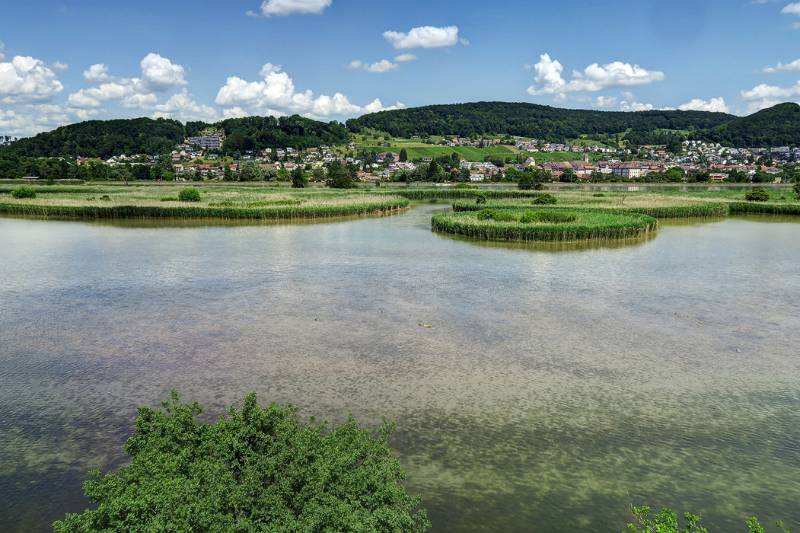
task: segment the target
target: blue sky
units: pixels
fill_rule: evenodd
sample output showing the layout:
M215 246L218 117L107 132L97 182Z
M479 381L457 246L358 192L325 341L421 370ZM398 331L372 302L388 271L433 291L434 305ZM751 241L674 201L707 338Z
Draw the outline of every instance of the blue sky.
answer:
M253 114L301 114L324 120L338 120L385 108L483 100L525 101L565 107L628 110L673 108L719 110L745 114L781 101L800 101L800 2L765 0L648 0L535 2L518 0L472 1L406 0L402 3L352 0L301 0L157 1L39 0L32 2L0 0L0 135L27 135L83 119L165 115L183 120L209 120Z

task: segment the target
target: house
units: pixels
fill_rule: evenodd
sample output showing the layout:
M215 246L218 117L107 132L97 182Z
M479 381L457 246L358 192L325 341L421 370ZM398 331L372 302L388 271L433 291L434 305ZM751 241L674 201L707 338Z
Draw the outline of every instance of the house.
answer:
M709 176L709 180L713 182L722 182L727 180L728 176L728 174L722 173L710 173Z
M614 175L627 179L637 179L645 176L648 172L648 170L642 167L639 162L633 161L635 162L628 162L622 163L615 168L614 169Z

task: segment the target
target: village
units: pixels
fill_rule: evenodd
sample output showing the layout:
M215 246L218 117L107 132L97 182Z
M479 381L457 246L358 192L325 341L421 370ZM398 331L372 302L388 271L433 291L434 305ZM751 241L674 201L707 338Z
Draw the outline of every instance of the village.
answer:
M694 140L683 141L679 150L668 150L666 146L658 145L616 149L598 144L570 144L545 142L537 139L444 137L437 145L448 155L408 158L403 151L366 149L353 141L345 146L323 146L300 149L291 147L271 148L228 154L224 152L225 134L217 131L187 138L169 153L168 162L176 181L205 180L244 181L285 179L297 167L310 174L312 181L324 181L327 164L337 162L355 167L357 180L372 183L421 180L432 177L427 171L434 161L445 168L432 181L495 182L508 180L512 169L518 172L535 169L549 173L553 181L578 182L629 181L686 181L697 175L699 181L780 183L783 166L800 161L800 147L735 148ZM513 146L513 157L485 156L483 160L467 160L453 150L458 147L484 148L499 145ZM110 166L155 166L168 158L138 154L113 156L103 161ZM77 162L80 166L90 160L78 158Z

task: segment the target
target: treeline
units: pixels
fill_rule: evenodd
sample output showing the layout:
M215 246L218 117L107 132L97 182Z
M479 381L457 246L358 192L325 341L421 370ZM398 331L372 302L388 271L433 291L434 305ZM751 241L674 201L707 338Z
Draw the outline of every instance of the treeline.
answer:
M166 119L135 118L137 119L99 120L88 121L61 127L49 132L41 133L33 137L20 139L7 146L0 147L0 159L10 159L14 157L78 157L105 158L122 154L143 154L156 155L170 152L176 144L184 139L184 126L178 121Z
M733 115L695 111L664 111L616 112L564 109L525 103L484 102L462 104L438 105L374 113L347 121L347 127L357 133L365 127L387 132L393 136L408 137L415 135L456 135L464 137L501 133L536 138L552 142L561 142L584 135L608 134L612 135L629 131L648 132L659 130L683 130L698 131L717 127L733 119Z
M299 149L324 145L345 144L349 139L349 134L345 126L337 122L325 123L298 116L276 118L272 117L252 117L224 120L214 124L191 122L185 125L175 120L141 118L100 121L94 120L66 126L0 147L0 160L18 160L22 158L57 157L74 158L79 157L104 159L121 154L131 155L136 154L160 155L169 153L188 136L194 136L206 129L223 130L227 138L223 148L227 154L267 148L291 147Z
M349 132L345 126L335 121L326 123L295 115L288 117L256 116L243 118L229 119L213 124L201 122L190 122L186 124L186 136L195 136L207 129L223 130L226 137L222 151L229 155L248 151L289 147L301 149L326 145L339 145L347 143L349 139Z
M746 117L738 118L707 131L703 132L701 138L730 146L767 147L782 146L795 146L800 145L800 105L793 103L783 103L760 111Z

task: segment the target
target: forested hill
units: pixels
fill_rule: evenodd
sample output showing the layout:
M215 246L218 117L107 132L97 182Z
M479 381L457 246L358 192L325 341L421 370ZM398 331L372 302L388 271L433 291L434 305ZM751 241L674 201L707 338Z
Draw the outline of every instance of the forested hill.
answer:
M0 157L108 157L121 154L148 154L155 155L168 153L188 136L195 135L207 128L222 130L226 133L225 152L232 152L256 149L286 147L302 148L347 143L349 136L347 128L338 122L324 123L298 116L277 118L271 117L251 117L225 120L215 124L192 122L185 125L175 120L142 118L84 122L58 128L50 132L42 133L30 138L21 139L8 146L0 148Z
M736 117L727 114L692 111L664 111L618 112L565 109L526 103L486 102L428 106L368 114L347 123L350 129L354 131L367 127L387 132L395 136L407 137L413 135L455 135L464 136L501 133L531 137L552 141L561 141L584 134L616 134L629 130L648 132L660 129L689 130L700 130L716 127Z
M0 155L10 155L22 157L56 157L60 156L107 157L114 155L143 153L152 154L167 153L184 138L184 127L179 121L163 119L136 118L138 119L94 120L61 127L49 132L39 134L33 137L21 139L6 147L0 148Z
M800 144L800 105L793 103L783 103L757 112L749 116L737 118L714 128L704 134L706 138L725 145L757 147L764 147L790 145L796 146Z

